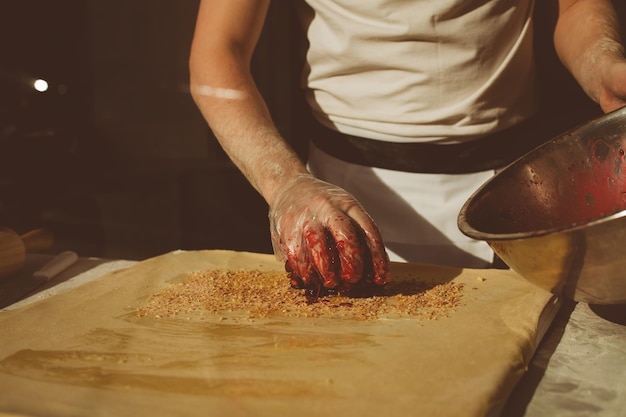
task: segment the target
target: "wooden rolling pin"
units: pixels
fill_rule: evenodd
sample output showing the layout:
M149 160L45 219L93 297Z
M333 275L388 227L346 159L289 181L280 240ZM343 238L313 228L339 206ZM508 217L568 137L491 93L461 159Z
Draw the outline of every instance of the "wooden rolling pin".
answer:
M51 232L45 229L36 229L28 232L21 236L9 228L0 228L0 279L4 278L21 269L24 265L27 253L41 251L50 248L55 241Z

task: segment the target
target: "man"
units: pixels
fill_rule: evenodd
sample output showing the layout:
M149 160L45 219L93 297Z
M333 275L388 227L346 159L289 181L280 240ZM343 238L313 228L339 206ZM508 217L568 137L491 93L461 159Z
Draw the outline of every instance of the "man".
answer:
M250 61L269 7L269 0L201 0L190 63L192 94L205 118L228 155L269 204L272 240L277 257L285 261L294 285L315 288L350 288L363 283L384 284L388 279L389 252L391 259L475 267L487 266L494 256L485 243L462 237L456 226L456 217L463 202L479 186L525 148L520 129L537 108L532 45L533 0L466 0L410 1L302 0L300 14L309 43L307 54L307 98L319 126L314 129L307 168L278 132L250 73ZM615 11L610 0L558 0L559 14L553 38L558 55L586 93L606 112L622 106L626 97L626 64Z

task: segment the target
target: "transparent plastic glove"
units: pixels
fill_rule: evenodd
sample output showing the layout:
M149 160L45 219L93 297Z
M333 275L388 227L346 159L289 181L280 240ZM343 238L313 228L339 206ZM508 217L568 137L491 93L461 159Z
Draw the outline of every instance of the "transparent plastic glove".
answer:
M276 257L285 263L285 268L289 272L292 286L316 290L325 289L348 290L369 285L384 285L388 280L388 268L389 260L378 228L354 197L341 188L320 180L309 174L301 174L294 177L288 185L278 194L270 206L270 222L272 242Z
M608 112L616 110L626 105L626 61L621 60L602 68L600 79L600 91L598 101L603 111L608 113Z

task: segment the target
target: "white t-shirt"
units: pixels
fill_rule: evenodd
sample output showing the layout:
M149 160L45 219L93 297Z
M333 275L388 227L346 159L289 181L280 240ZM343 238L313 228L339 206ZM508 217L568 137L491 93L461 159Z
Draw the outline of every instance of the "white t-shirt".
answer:
M536 107L534 76L532 25L533 0L306 0L300 12L309 40L307 55L308 70L305 74L308 100L318 120L344 133L368 138L399 142L438 141L444 143L464 141L509 127L529 117Z

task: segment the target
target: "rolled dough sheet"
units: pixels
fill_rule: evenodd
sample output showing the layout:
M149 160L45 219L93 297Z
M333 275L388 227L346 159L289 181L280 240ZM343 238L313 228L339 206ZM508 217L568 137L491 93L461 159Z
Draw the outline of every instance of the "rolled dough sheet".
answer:
M558 307L553 295L521 280L513 271L458 269L426 265L392 264L392 279L405 279L410 276L426 280L464 283L462 304L447 317L435 320L412 317L366 321L331 318L297 318L275 317L262 319L206 317L140 318L134 313L149 297L190 271L213 269L252 269L280 271L284 268L270 255L225 251L177 251L144 261L57 295L18 308L0 312L0 414L63 416L284 416L379 416L383 415L464 416L498 415L517 381L524 373L539 339Z

